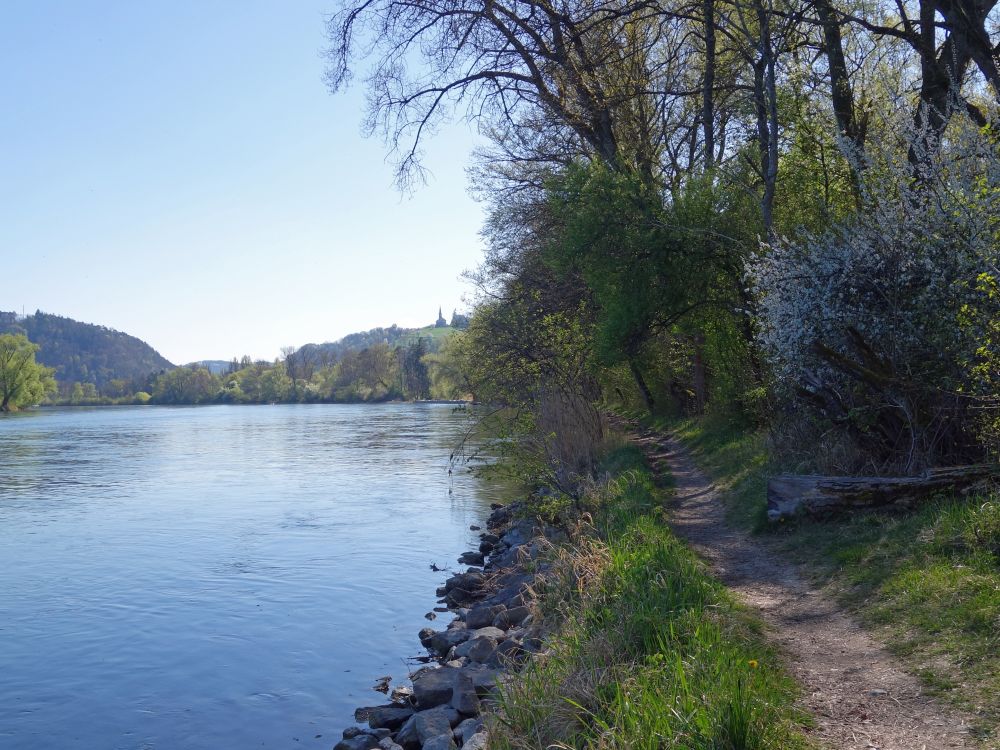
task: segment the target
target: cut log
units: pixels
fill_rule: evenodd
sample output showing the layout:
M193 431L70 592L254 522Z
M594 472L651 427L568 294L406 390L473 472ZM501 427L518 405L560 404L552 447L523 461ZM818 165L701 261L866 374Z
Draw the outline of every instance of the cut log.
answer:
M818 517L865 509L908 508L940 492L947 491L967 492L1000 477L1000 465L982 464L931 469L917 477L841 477L806 475L778 475L769 480L767 491L767 513L769 521L775 521L801 514Z

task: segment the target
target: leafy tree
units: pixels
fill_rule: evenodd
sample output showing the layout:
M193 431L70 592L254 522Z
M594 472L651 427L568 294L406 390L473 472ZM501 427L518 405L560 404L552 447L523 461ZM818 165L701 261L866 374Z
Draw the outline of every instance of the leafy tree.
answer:
M0 411L7 412L16 410L20 407L34 405L43 400L48 393L54 392L56 387L52 369L38 364L35 360L35 355L39 350L39 346L32 343L25 335L0 334Z
M152 395L153 402L160 404L196 404L211 401L217 394L219 390L219 379L206 368L198 366L178 368L163 374L156 381Z

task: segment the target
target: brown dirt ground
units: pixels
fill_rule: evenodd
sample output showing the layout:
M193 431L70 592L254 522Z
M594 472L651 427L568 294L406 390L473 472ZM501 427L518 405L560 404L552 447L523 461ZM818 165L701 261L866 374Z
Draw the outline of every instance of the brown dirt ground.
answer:
M812 737L823 746L838 750L931 750L980 747L971 735L969 719L925 694L918 679L904 672L898 662L829 597L809 584L789 561L783 559L764 542L726 525L724 508L709 478L697 468L687 451L675 440L660 433L646 431L635 436L655 469L668 469L676 483L676 496L669 516L676 533L688 541L713 569L717 577L764 620L773 641L785 656L787 668L803 688L801 707L816 719Z

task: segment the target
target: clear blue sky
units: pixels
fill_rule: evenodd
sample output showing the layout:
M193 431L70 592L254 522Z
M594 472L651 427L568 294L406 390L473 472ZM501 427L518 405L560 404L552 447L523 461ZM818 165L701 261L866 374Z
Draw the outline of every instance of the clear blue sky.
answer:
M363 97L359 86L334 97L323 84L324 15L334 10L336 0L244 0L240 2L35 0L5 4L0 29L0 256L3 262L0 310L42 310L113 327L142 337L174 363L239 355L274 358L282 346L329 340L378 325L423 325L433 321L440 303L448 314L471 289L457 277L480 261L482 209L468 197L464 170L475 141L467 125L451 126L426 144L431 181L406 198L394 188L383 142L360 137Z

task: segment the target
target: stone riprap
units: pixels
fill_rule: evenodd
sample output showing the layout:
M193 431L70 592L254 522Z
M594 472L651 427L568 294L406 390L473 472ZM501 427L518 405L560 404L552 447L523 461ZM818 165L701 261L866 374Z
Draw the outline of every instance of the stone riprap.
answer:
M443 630L424 628L418 635L421 644L429 651L433 662L411 673L412 689L396 689L393 703L357 709L356 720L366 720L369 726L349 727L333 750L449 750L482 750L489 736L481 714L489 711L493 694L506 675L519 668L543 647L544 633L532 609L534 579L548 569L548 564L538 559L548 540L553 541L564 536L558 529L520 518L521 503L504 506L494 505L478 550L465 553L458 560L471 567L450 577L436 593L456 618Z

